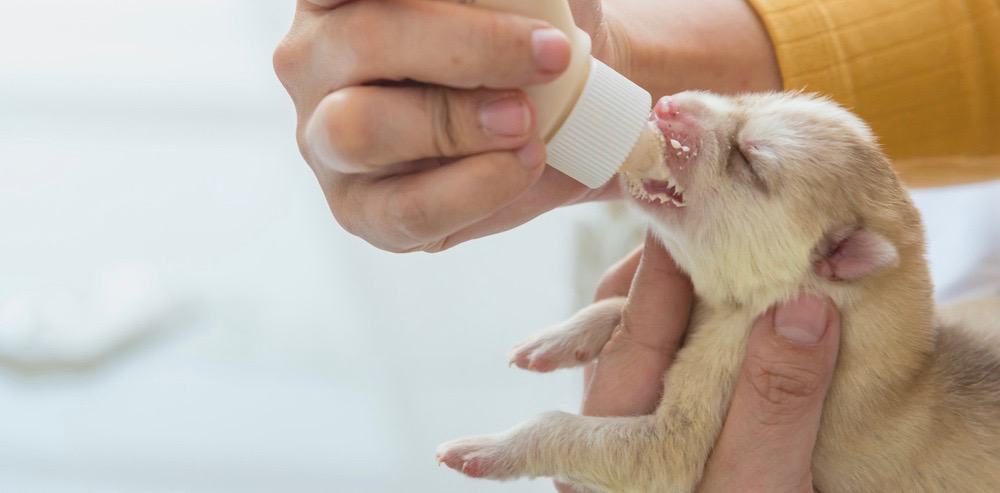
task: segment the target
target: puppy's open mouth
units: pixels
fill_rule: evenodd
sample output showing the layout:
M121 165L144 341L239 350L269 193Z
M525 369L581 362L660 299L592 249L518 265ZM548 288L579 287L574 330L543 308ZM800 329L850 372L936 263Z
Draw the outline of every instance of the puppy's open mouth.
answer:
M650 203L668 205L679 208L687 206L684 196L684 187L679 184L670 171L669 166L663 166L666 171L666 176L664 180L657 180L640 178L633 176L627 176L627 186L631 194L636 198Z

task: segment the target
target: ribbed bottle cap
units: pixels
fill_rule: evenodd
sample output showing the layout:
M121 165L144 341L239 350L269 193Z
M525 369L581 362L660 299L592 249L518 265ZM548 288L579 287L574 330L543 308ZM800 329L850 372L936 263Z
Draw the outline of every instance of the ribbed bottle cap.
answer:
M548 164L593 189L603 185L613 176L629 155L647 122L652 105L652 97L647 91L598 60L592 59L590 74L576 105L560 129L548 144Z

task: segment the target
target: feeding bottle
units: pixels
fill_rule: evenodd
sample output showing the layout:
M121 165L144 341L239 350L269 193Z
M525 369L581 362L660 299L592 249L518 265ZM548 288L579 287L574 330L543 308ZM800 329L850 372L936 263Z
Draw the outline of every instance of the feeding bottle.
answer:
M648 121L653 97L646 90L591 56L591 37L575 24L567 0L453 0L461 3L543 20L565 33L572 47L571 60L567 69L559 78L546 84L527 87L523 90L536 106L539 131L546 144L549 165L591 188L601 187L619 170L655 177L665 149L663 135Z

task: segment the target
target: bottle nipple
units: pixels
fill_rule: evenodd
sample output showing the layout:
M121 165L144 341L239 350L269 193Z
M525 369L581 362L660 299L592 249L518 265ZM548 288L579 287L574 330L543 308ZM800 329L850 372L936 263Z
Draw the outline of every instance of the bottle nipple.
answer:
M619 169L619 172L636 178L662 181L667 179L668 173L664 161L666 153L666 139L654 122L648 122L641 132L638 140L628 157Z

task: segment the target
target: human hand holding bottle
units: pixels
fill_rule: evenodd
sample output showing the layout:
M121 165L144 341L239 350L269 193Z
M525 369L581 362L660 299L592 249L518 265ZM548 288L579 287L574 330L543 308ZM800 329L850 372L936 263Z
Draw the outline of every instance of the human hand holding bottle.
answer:
M614 183L593 191L545 165L545 150L536 132L536 109L518 88L552 81L568 67L571 48L564 34L541 21L440 0L299 0L292 30L274 53L275 68L297 107L299 148L317 177L333 214L345 229L379 247L391 251L441 251L468 240L509 229L558 206L617 195ZM781 87L766 35L744 0L714 0L697 4L635 0L573 0L571 4L577 24L593 37L593 55L658 96L690 87L726 91Z

